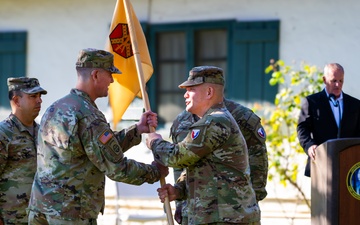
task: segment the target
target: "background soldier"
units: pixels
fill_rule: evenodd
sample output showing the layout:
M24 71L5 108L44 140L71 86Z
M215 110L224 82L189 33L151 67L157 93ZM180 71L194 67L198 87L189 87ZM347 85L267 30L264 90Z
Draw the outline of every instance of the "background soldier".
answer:
M8 78L7 82L8 86L10 104L12 112L7 118L0 123L0 224L27 224L28 218L25 210L28 206L33 179L36 169L36 142L39 125L34 121L40 111L42 102L41 95L48 93L40 85L36 78L20 77L18 78Z

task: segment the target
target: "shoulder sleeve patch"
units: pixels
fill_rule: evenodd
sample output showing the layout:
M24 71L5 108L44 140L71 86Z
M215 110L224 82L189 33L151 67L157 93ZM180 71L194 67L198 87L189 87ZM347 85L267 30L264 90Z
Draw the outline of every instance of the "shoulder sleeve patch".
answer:
M198 129L193 129L191 132L191 138L192 140L196 139L199 135L200 134L200 130Z
M264 129L261 127L257 130L257 134L262 138L265 139L266 138L266 134Z
M103 132L99 137L99 141L103 144L105 145L113 136L113 133L111 131L107 130Z
M204 143L205 136L207 128L207 127L203 125L204 126L199 126L191 128L188 134L184 140L189 147L202 147Z
M99 144L100 150L104 156L108 161L116 163L123 158L123 154L120 146L114 134L111 130L107 129L105 129L98 138Z

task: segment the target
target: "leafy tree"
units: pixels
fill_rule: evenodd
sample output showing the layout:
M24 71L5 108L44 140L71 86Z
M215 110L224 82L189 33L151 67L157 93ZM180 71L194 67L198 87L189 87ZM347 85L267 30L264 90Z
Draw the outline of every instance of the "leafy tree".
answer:
M271 73L271 77L269 81L270 85L279 85L279 90L275 98L274 106L271 110L270 115L266 116L262 119L264 127L267 132L267 140L269 163L269 167L274 172L269 171L269 180L278 179L281 184L285 186L289 184L293 186L298 190L306 204L310 207L310 203L301 187L297 181L299 169L299 163L297 159L299 154L305 154L299 143L296 130L301 104L301 100L310 94L320 91L323 83L322 79L323 73L315 66L309 65L305 63L301 64L299 69L294 69L294 66L285 65L284 61L280 60L278 61L271 61L269 66L265 70L266 74Z

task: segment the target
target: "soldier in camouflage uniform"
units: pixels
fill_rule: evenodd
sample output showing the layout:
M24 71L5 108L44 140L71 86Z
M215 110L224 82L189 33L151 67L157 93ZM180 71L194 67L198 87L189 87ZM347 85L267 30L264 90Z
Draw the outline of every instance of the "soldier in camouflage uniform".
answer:
M95 100L100 97L106 97L108 93L108 87L113 81L112 73L121 73L113 64L113 55L106 51L94 49L85 49L80 51L76 65L78 80L75 88L71 90L69 94L53 103L46 111L41 120L38 141L38 165L34 180L29 207L29 224L72 224L76 225L89 224L96 224L97 215L104 210L104 197L105 175L113 180L130 184L140 185L146 182L153 183L159 180L161 176L166 176L168 172L167 168L155 162L150 165L125 158L123 152L140 143L141 139L141 134L149 132L149 126L157 127L157 115L150 111L144 113L137 124L118 132L112 131L103 114L96 106Z
M253 188L255 191L257 201L261 201L266 197L267 193L266 189L265 189L267 181L268 163L267 151L265 142L266 138L266 134L260 122L260 118L250 109L242 105L228 99L224 99L225 105L236 121L245 139L248 148L250 171L250 175ZM189 127L200 119L196 116L185 110L180 113L174 121L170 131L170 135L172 138L173 143L179 143L185 138L189 131ZM186 201L176 201L175 220L180 224L186 225L187 220ZM185 182L186 172L179 168L174 168L174 178L178 183Z
M188 224L260 224L260 210L257 203L255 193L251 184L248 151L244 138L235 120L225 106L223 101L224 81L222 69L210 66L194 67L190 72L188 80L181 84L179 88L186 88L185 98L186 110L191 113L197 115L200 119L189 126L189 131L183 141L175 144L163 140L159 134L153 133L148 135L147 146L153 150L155 158L169 167L186 168L186 183L181 182L174 185L167 184L158 189L161 202L167 195L170 201L187 199L188 212Z
M42 102L41 95L48 93L39 85L37 78L20 77L18 78L8 78L7 82L8 86L10 104L12 112L7 118L0 123L0 225L5 224L27 224L28 219L26 212L30 197L31 187L36 169L36 141L38 129L38 125L34 120L38 115L40 111Z

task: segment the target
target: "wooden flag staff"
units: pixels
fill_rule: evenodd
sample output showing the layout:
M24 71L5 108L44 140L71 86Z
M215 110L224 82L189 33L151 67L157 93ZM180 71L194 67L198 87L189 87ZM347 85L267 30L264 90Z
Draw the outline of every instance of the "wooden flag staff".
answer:
M128 26L131 39L132 49L135 58L136 70L137 68L139 82L142 96L144 103L144 107L146 111L151 110L150 105L147 93L145 90L145 83L142 66L141 64L141 60L136 39L136 34L132 21L132 13L130 9L128 0L123 0L124 2L125 9ZM174 225L172 213L169 200L167 196L164 203L167 216L168 224L170 225ZM160 184L162 187L165 183L165 178L161 176L160 180ZM150 132L154 132L156 128L150 127Z

